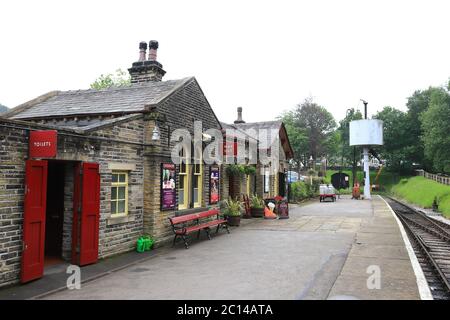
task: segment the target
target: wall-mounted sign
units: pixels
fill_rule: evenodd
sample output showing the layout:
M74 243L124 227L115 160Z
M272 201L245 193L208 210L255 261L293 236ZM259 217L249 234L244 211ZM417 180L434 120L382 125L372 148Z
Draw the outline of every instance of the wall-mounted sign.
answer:
M29 148L29 158L52 158L56 157L57 151L57 130L46 130L44 131L30 131Z
M220 199L219 192L219 181L220 175L219 168L217 167L211 167L210 174L210 204L214 204L218 203Z
M167 163L162 163L161 166L161 210L171 210L175 209L176 205L176 168L175 164Z
M222 154L225 156L228 155L232 155L237 156L237 142L233 142L225 140L223 141L222 152L223 150Z

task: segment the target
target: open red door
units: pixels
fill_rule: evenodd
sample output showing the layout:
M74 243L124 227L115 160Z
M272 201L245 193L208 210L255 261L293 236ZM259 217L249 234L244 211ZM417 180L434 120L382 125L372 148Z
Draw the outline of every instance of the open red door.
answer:
M25 283L43 276L44 266L45 232L46 210L47 181L48 161L27 160L25 166L25 191L24 208L23 231L23 248L22 257L21 282Z
M100 200L100 182L99 165L96 163L82 163L82 170L81 201L80 241L79 264L81 266L97 262L98 256L99 228Z

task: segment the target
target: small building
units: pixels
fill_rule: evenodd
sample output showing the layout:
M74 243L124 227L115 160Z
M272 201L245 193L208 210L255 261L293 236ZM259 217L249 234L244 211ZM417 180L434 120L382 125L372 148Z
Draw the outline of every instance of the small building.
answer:
M246 152L245 165L255 167L254 174L245 174L240 176L230 175L226 169L229 164L223 166L222 192L223 198L231 197L236 198L243 194L251 195L255 194L263 198L272 198L276 196L288 197L288 178L287 173L289 169L289 160L293 158L293 150L290 144L286 129L282 121L280 120L247 123L243 120L242 113L242 108L238 106L237 113L237 120L232 124L221 123L224 130L235 130L236 134L245 137L247 142L245 145ZM252 162L249 158L251 141L253 141L257 147L256 161ZM274 160L278 163L264 163L262 156L262 151L266 151L269 160ZM271 154L272 148L278 151L278 156Z
M131 85L98 90L55 91L42 95L11 110L0 117L0 287L20 280L25 282L42 277L45 265L55 260L65 260L81 266L94 263L100 258L132 250L139 236L149 233L160 245L171 237L168 217L210 207L210 177L215 168L201 164L174 165L171 159L171 151L175 143L170 138L172 132L178 128L186 129L193 135L195 120L202 121L204 127L221 130L221 126L196 79L191 77L178 80L162 81L165 71L157 59L158 42L151 40L147 56L147 43L140 43L139 59L130 67Z

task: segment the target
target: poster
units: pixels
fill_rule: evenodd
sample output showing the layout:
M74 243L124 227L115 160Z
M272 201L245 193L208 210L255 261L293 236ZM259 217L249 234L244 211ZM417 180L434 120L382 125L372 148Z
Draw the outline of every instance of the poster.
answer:
M163 163L161 170L161 210L171 210L175 209L176 205L176 168L174 164L168 163Z
M217 167L211 167L210 174L210 204L215 204L219 202L219 168Z

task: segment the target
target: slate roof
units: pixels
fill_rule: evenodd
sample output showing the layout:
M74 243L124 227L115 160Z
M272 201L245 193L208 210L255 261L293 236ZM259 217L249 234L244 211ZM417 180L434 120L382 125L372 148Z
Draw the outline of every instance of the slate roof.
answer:
M179 88L194 78L190 77L185 79L141 83L123 87L115 87L98 90L94 89L71 91L57 91L47 97L44 97L17 107L13 109L3 116L13 119L31 119L36 118L73 116L82 115L107 114L126 114L143 112L152 105L156 105L168 97Z
M274 142L277 137L276 135L272 135L272 129L278 133L287 140L282 144L289 157L293 157L293 150L290 144L286 129L282 121L280 120L275 120L273 121L268 121L248 123L241 123L229 125L238 129L241 131L245 131L249 129L254 129L256 132L256 136L252 137L258 140L263 147L268 147ZM258 130L267 130L267 135L260 135Z

